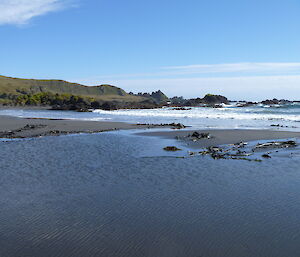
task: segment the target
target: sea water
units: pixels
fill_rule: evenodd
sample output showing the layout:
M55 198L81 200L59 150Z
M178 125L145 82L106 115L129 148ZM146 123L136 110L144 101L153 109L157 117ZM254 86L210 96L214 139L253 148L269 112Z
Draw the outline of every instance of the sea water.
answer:
M285 156L278 156L258 163L241 160L214 160L207 156L188 157L186 149L179 153L169 153L162 150L163 146L180 143L169 139L160 139L153 137L138 136L127 131L85 135L76 135L5 141L0 142L0 205L0 257L36 256L51 257L82 257L103 256L126 257L198 257L202 256L245 257L249 256L300 257L300 156L289 154Z
M228 105L223 105L223 108L190 107L185 110L180 110L170 107L154 109L131 109L110 111L100 110L94 110L93 112L81 113L68 111L26 110L19 110L15 109L5 110L0 110L0 115L11 115L21 117L62 118L101 121L118 121L134 123L173 123L171 122L181 123L198 128L217 128L222 129L226 128L269 129L281 129L293 131L300 131L300 103L291 103L271 106L262 104L246 107L240 107L235 103ZM279 125L278 127L273 125Z

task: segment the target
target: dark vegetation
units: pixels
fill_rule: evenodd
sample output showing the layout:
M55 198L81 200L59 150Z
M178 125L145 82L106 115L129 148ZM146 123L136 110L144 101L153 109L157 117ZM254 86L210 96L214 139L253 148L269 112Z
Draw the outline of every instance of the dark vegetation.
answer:
M159 107L159 105L156 101L151 99L147 99L140 101L131 101L124 99L123 101L117 100L113 100L97 99L90 97L85 97L68 94L62 94L46 92L34 94L25 94L17 95L4 93L0 95L0 100L2 101L2 105L7 106L48 106L55 110L65 110L88 111L89 109L93 109L114 110L124 108L128 109L133 108L152 108Z

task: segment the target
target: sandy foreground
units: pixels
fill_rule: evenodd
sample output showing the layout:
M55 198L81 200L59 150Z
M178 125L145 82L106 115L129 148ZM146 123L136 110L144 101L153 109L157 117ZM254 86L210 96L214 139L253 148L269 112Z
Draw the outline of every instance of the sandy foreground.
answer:
M120 122L98 121L66 120L26 118L20 118L9 116L0 116L0 138L27 138L43 136L55 136L79 133L95 133L107 131L118 130L156 128L160 125L139 125ZM187 136L195 131L195 130L186 129L182 130L170 130L170 127L164 125L161 131L148 131L141 133L137 133L138 135L168 138L176 138L187 139L189 147L206 147L216 145L236 143L243 141L270 140L292 138L300 138L300 132L277 131L271 130L245 130L237 129L215 130L197 130L200 133L210 133L210 139L202 139L195 142L187 137Z

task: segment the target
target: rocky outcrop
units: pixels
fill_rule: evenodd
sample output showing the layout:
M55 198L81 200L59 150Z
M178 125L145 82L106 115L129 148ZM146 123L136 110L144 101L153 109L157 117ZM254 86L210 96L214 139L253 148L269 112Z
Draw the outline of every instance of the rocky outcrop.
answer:
M243 102L245 103L241 103L237 104L237 107L247 107L252 106L257 104L257 102Z
M168 97L160 90L159 90L155 92L152 92L151 97L153 99L158 103L163 103L167 101L168 101Z
M136 96L140 96L143 97L148 98L153 101L157 104L163 104L168 103L166 102L170 99L160 90L156 91L151 93L152 94L148 93L141 93L141 92L137 94L136 95ZM131 93L128 94L133 95L134 95L136 94Z
M275 98L271 100L269 99L262 101L261 103L265 105L271 105L286 104L294 102L292 101L291 101L283 99L279 100Z
M186 100L187 101L183 103L183 106L196 106L211 107L215 107L219 108L223 107L219 104L228 104L229 102L229 101L226 97L221 95L216 95L208 94L203 98L197 98Z
M202 100L203 103L208 104L219 104L223 103L227 104L229 102L227 98L226 97L221 95L217 95L207 94Z
M265 105L275 105L279 104L279 100L275 99L271 100L268 99L261 102L261 103Z

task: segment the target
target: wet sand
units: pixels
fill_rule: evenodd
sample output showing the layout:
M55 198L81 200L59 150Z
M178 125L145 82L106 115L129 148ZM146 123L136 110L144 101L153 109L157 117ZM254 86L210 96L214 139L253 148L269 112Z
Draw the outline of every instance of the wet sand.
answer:
M61 135L67 134L84 133L94 133L115 130L124 129L147 128L151 128L151 126L144 126L138 125L119 122L108 122L90 121L57 119L29 118L20 118L8 116L0 116L0 138L26 138L42 136Z
M233 144L241 142L245 142L263 140L272 140L292 138L300 138L300 132L279 131L269 130L257 130L231 129L215 130L209 129L211 130L185 130L163 131L148 131L150 132L137 133L138 135L159 137L171 139L174 138L181 140L185 143L190 147L195 148L200 148L212 146L216 146L226 144ZM196 131L199 133L209 133L210 137L209 139L198 139L194 142L192 137L187 137Z
M56 136L68 134L85 133L95 133L107 131L118 130L139 129L158 128L167 129L167 130L138 133L140 135L152 136L168 138L176 138L181 139L189 145L187 146L198 148L232 143L262 140L293 138L300 138L300 132L294 132L267 130L243 130L239 129L209 130L169 130L173 126L168 126L165 124L146 124L142 125L119 122L99 121L88 121L78 120L56 119L32 118L20 118L9 116L0 115L0 138L27 138L43 136ZM188 135L193 133L195 131L202 133L209 133L211 137L210 139L200 139L194 142Z

